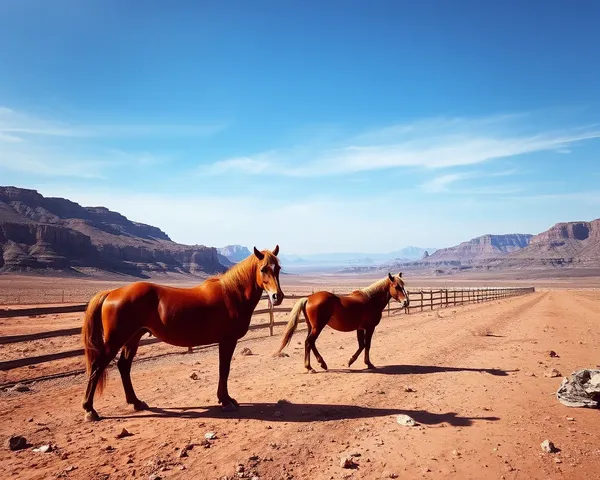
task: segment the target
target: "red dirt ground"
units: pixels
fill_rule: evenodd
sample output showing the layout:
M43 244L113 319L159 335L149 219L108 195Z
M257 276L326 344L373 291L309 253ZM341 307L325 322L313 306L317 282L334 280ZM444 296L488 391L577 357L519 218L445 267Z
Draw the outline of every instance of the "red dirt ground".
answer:
M230 378L230 393L243 404L237 413L224 414L216 404L217 352L215 348L134 363L132 377L138 396L150 404L151 411L135 412L125 403L118 373L114 368L105 395L96 400L96 409L106 418L96 424L84 423L80 404L86 378L79 376L33 384L31 392L0 394L0 436L23 434L33 446L50 443L57 447L52 453L0 450L0 473L13 478L149 478L153 473L163 478L234 478L238 463L261 479L355 479L402 478L496 478L517 479L600 478L600 417L597 410L566 408L553 396L562 379L543 376L548 369L556 368L564 375L600 364L599 342L600 291L552 290L500 301L414 314L384 317L374 336L371 357L379 369L373 372L363 370L362 358L349 370L344 364L356 348L355 335L324 330L317 344L331 370L324 373L313 359L316 375L303 374L303 328L296 333L284 359L270 357L280 341L281 326L274 337L257 336L238 345ZM357 469L340 468L340 456L356 453ZM404 412L420 423L415 428L398 425L395 417ZM550 455L541 451L540 443L549 438L561 451ZM200 445L206 432L217 433L207 449ZM115 436L124 428L134 435L116 440ZM193 444L186 457L179 458L180 448ZM242 347L249 347L254 355L240 356ZM558 353L558 358L548 356L551 349ZM199 380L189 378L195 371Z

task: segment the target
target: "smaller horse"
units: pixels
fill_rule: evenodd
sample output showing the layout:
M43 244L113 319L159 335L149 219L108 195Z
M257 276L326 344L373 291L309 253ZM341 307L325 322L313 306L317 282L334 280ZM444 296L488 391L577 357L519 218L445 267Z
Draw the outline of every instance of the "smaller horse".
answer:
M308 332L305 342L305 367L308 373L316 373L310 364L310 352L313 351L317 360L323 369L327 370L327 364L317 350L315 343L323 328L328 325L336 330L346 332L357 330L358 349L348 361L348 368L354 363L364 349L364 361L369 369L376 369L370 360L370 350L372 337L375 329L381 320L382 312L392 297L396 299L404 308L409 306L409 298L400 272L394 276L389 272L387 277L374 283L368 287L355 291L348 295L339 296L327 291L316 292L305 298L300 299L294 306L291 312L291 317L286 327L280 348L275 355L280 355L282 351L290 342L293 334L297 327L301 311L306 319Z

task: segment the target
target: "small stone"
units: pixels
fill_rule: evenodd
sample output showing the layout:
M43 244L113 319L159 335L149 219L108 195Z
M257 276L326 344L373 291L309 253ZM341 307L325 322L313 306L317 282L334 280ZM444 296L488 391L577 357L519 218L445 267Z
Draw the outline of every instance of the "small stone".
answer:
M134 435L127 430L128 429L123 428L121 432L118 434L116 436L117 439L125 438L126 437L132 436Z
M109 445L105 447L105 450L109 452L112 451L114 451L115 450L113 446Z
M27 442L24 436L14 435L7 439L6 444L7 448L12 451L15 451L23 449L27 447Z
M151 474L148 478L148 480L161 480L162 477L160 475L156 474Z
M350 469L357 468L358 465L351 456L345 456L340 458L340 467L346 469Z
M548 353L548 354L550 357L559 358L559 356L554 350L550 350Z
M32 450L35 452L44 453L48 453L53 451L53 449L51 445L50 444L46 444Z
M78 467L72 465L68 467L65 470L65 472L70 472L76 470L77 468Z
M132 458L128 458L126 462L126 464L130 464L135 462L134 461Z
M245 356L249 356L253 355L252 351L247 347L245 347L240 351L240 355Z
M549 440L545 440L540 444L542 451L543 451L547 453L553 453L557 451L557 450L554 444Z
M575 418L571 417L566 417L566 420L572 422L576 421L575 420Z
M10 391L13 392L25 392L30 391L30 389L27 385L20 383L18 383L8 390Z
M552 378L560 377L561 375L561 374L557 369L553 368L547 371L546 371L544 375L547 377Z
M241 473L245 471L245 468L243 464L239 464L236 468L236 473Z
M190 375L190 379L195 380L199 380L199 378L200 378L196 372L194 372Z
M452 453L453 455L459 457L457 456L461 456L461 455L460 451L456 450L453 450Z
M558 464L562 463L562 460L559 458L557 458L553 461Z
M63 452L60 454L60 458L63 460L65 460L69 458L69 456L67 452Z
M213 440L217 438L217 436L215 432L209 432L205 433L205 439L209 440Z
M409 416L404 414L401 414L397 416L397 423L401 425L406 426L412 427L417 425L417 423L413 418Z
M405 386L404 388L404 392L410 393L412 392L416 392L416 390L409 386Z
M398 478L398 474L397 474L393 472L385 474L386 478L391 478L393 479Z
M31 417L27 419L27 422L33 422L34 418L33 420L33 417Z
M211 444L209 440L205 438L206 439L202 439L201 443L199 444L205 448L210 448L211 446Z
M422 472L427 473L431 472L431 469L430 468L426 468L422 470L424 471Z
M257 455L253 455L249 457L249 461L256 461L260 460L260 457Z

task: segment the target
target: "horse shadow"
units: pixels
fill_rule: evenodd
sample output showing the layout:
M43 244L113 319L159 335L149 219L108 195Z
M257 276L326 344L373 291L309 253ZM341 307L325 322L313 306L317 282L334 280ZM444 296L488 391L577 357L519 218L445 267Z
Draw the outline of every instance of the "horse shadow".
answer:
M365 373L391 375L397 375L426 374L450 372L474 372L485 373L496 376L508 376L509 373L517 372L519 370L507 370L491 368L483 368L455 367L443 366L421 365L387 365L379 366L374 369L329 369L330 372L341 373Z
M498 421L499 417L490 416L486 417L467 417L459 416L456 412L434 413L423 410L411 410L391 408L378 408L353 405L341 405L298 403L287 403L261 403L241 404L237 412L224 412L220 406L174 407L151 407L145 411L127 415L102 417L108 419L127 419L138 418L167 419L171 418L190 419L248 419L272 422L293 422L304 423L356 419L362 419L392 416L402 414L411 416L418 424L432 426L446 423L452 426L463 427L472 425L474 421Z

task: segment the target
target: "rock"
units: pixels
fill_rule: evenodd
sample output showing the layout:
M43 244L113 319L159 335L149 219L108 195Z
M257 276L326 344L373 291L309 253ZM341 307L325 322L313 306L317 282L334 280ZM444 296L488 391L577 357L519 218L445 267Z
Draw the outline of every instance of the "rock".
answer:
M540 445L542 450L547 453L552 453L557 452L557 450L554 444L549 440L545 440Z
M417 423L413 418L409 416L404 414L401 414L397 416L397 423L401 425L406 426L412 427L417 425Z
M30 391L30 389L27 385L20 383L18 383L8 390L11 392L26 392Z
M209 440L213 440L217 438L217 436L215 432L209 432L205 433L205 439Z
M34 418L33 420L33 417L31 417L27 419L27 422L33 422Z
M398 474L397 474L393 472L386 474L386 478L398 478Z
M127 430L128 429L123 428L121 432L118 434L116 436L117 439L125 438L126 437L132 436L134 435Z
M49 444L47 444L33 449L34 452L45 453L49 453L53 451L53 447Z
M550 357L559 358L559 356L554 350L550 350L548 353L548 354Z
M240 355L245 356L249 356L253 355L252 351L247 347L245 347L240 351Z
M238 464L236 468L236 473L243 473L245 470L245 468L243 464Z
M574 422L575 420L575 418L571 417L566 417L566 420L569 421Z
M405 386L404 388L404 392L410 393L411 392L415 392L417 391L413 389L413 388L409 386Z
M148 478L148 480L161 480L162 477L160 475L156 474L151 474Z
M211 446L210 442L209 440L205 438L206 439L202 439L201 443L199 444L205 448L210 448Z
M72 465L68 467L65 470L65 472L70 472L76 470L77 468L78 467Z
M12 451L15 451L27 448L27 442L24 436L14 435L7 439L6 444L7 448Z
M562 463L562 460L559 458L557 458L553 461L556 461L554 462L558 464Z
M453 450L452 453L452 455L457 457L461 456L461 452L457 450Z
M195 380L199 380L199 378L200 378L196 372L194 372L190 375L190 379Z
M553 368L545 372L545 376L548 377L553 378L562 376L561 375L561 374L557 369Z
M351 469L356 468L359 466L358 465L351 456L345 456L340 458L340 467L346 469Z

